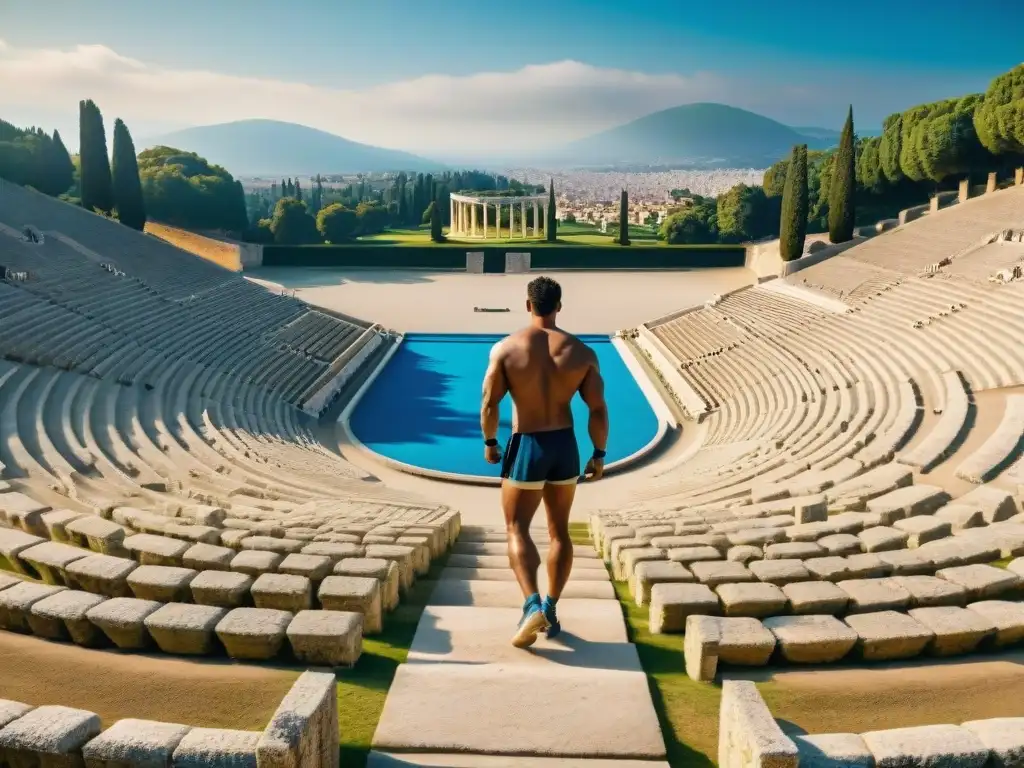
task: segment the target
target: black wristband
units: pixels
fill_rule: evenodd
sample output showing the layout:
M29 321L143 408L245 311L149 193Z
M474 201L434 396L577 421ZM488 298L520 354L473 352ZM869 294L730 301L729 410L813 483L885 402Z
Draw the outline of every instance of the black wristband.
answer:
M484 445L487 447L495 447L499 444L497 438L492 438L484 440Z
M604 459L606 456L606 451L595 448L593 454L593 458L598 459Z

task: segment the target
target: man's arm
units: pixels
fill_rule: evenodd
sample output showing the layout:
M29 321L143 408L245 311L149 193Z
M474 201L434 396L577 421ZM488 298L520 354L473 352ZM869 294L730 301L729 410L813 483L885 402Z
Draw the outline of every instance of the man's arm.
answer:
M590 439L596 450L605 451L607 447L609 428L609 421L607 405L605 400L604 385L596 356L591 351L591 362L590 367L581 384L579 391L581 397L589 409L588 431Z
M503 365L504 354L502 344L498 343L491 350L488 368L484 377L481 412L481 427L485 440L496 439L499 423L499 404L508 391L508 387Z

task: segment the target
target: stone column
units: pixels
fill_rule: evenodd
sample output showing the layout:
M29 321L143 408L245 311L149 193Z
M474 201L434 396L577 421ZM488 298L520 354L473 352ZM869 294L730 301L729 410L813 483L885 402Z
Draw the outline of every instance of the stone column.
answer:
M477 236L477 208L476 203L471 203L471 224L472 236L475 237Z
M997 176L996 172L990 172L988 175L985 193L989 194L996 191L997 185Z
M1015 185L1019 186L1024 184L1024 167L1020 168L1016 168L1014 173Z
M970 193L970 182L969 178L965 178L959 181L958 201L961 203L965 202L969 199Z
M483 238L486 240L488 236L488 207L486 203L483 203L482 207L483 229Z
M500 239L501 211L501 204L496 202L496 216L495 220L496 232L496 239Z
M456 230L455 221L455 201L450 198L450 215L449 219L450 225L449 227L450 233L455 234Z
M521 226L522 236L524 239L528 237L527 226L527 216L526 201L522 200L520 205L521 209Z
M540 222L538 217L538 213L539 209L538 204L535 199L533 202L533 219L534 223L533 230L533 234L534 238L538 237L540 228Z
M515 230L515 206L514 202L509 204L509 238L512 239L514 238Z

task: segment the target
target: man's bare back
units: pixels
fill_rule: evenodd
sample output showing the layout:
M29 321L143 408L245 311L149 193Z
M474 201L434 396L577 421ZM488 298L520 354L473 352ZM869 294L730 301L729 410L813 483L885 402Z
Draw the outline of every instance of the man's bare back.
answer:
M573 427L571 401L590 373L596 369L597 359L593 351L577 338L558 328L547 329L528 327L511 335L497 345L492 353L503 369L514 406L513 431L524 433L541 432Z

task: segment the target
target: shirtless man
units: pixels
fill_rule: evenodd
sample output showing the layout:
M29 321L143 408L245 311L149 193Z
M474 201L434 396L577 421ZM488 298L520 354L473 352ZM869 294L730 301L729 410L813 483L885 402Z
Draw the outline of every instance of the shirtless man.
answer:
M485 460L492 464L502 463L502 505L507 529L510 564L525 597L524 612L512 641L517 648L531 646L542 629L552 638L560 631L555 607L572 569L573 549L569 534L569 517L578 480L596 481L602 477L609 426L603 383L595 353L581 341L555 326L556 316L561 309L561 288L556 281L540 276L528 284L526 308L531 315L531 324L493 346L484 382L481 415ZM542 603L538 588L539 552L530 535L530 524L542 500L546 507L550 542L548 558L548 594ZM570 404L577 391L590 410L588 431L595 450L586 465L584 478L580 478L580 463ZM510 392L514 403L513 432L502 457L496 437L499 425L499 402Z

